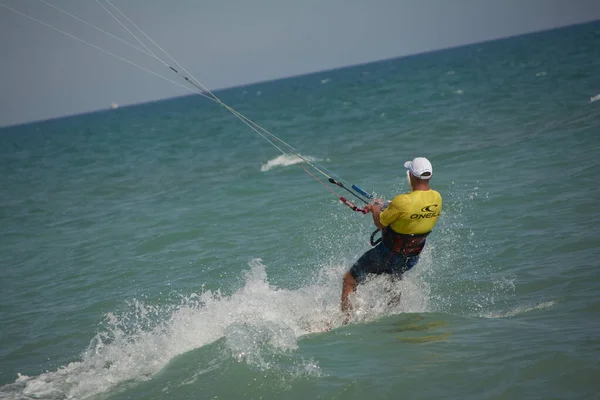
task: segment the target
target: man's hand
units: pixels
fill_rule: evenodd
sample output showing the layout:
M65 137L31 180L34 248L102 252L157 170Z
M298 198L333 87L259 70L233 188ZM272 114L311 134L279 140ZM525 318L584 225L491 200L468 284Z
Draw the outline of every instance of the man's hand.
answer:
M364 209L368 211L366 212L380 212L381 210L381 205L377 203L375 203L371 204L365 205Z

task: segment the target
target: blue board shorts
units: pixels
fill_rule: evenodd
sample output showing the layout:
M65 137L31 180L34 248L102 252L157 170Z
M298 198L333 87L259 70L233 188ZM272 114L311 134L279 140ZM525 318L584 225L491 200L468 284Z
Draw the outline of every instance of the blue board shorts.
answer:
M419 259L419 255L411 256L402 256L395 253L383 245L383 242L379 244L366 252L359 258L349 271L358 283L365 280L368 274L376 274L374 275L388 274L395 278L401 278L402 274L409 270L416 265Z

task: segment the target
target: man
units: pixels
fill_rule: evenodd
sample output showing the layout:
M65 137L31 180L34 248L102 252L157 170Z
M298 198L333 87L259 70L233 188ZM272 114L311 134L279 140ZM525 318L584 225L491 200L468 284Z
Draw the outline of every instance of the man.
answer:
M419 256L425 245L427 235L431 232L436 223L442 209L442 198L438 192L429 188L433 170L428 158L418 157L404 164L412 191L395 197L384 211L379 200L365 207L372 215L374 223L382 232L382 240L374 247L363 254L344 276L341 300L341 310L346 313L346 322L348 321L351 305L348 297L369 274L387 274L395 278L401 278L403 273L409 270L417 264Z

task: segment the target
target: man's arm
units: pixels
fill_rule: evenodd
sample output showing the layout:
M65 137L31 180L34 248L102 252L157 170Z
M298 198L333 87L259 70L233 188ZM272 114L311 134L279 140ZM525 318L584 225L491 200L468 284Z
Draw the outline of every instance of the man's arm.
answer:
M380 206L377 204L371 204L366 206L365 207L366 210L372 213L373 221L376 226L380 229L384 229L386 227L380 223L380 215L382 211Z

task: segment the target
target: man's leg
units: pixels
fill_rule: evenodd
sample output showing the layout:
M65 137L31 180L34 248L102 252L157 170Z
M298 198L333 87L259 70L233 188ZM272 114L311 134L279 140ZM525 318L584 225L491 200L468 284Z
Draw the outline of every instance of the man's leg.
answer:
M343 278L342 290L341 303L341 308L342 312L348 313L351 309L351 304L348 298L349 294L355 291L357 283L355 279L350 272L347 272Z
M409 270L417 264L419 258L418 256L408 257L396 256L393 260L390 277L390 280L393 286L394 285L401 281L405 272ZM388 302L388 307L395 307L399 305L401 298L401 294L399 291L396 295L393 294ZM391 294L391 289L387 294Z
M346 315L344 324L348 322L350 317L350 313L352 306L348 298L350 294L354 292L359 282L362 282L369 273L377 273L377 267L380 262L379 252L378 246L369 250L363 254L343 277L341 303L341 309Z
M390 296L387 305L389 307L394 307L398 306L401 300L401 292L394 293L394 286L398 284L398 282L402 280L402 275L390 274L390 281L391 287L388 287L386 291L386 295Z

